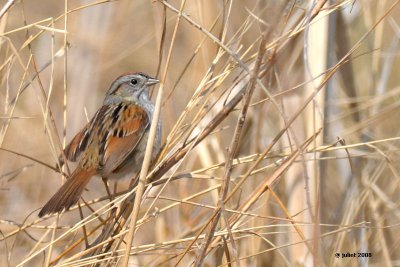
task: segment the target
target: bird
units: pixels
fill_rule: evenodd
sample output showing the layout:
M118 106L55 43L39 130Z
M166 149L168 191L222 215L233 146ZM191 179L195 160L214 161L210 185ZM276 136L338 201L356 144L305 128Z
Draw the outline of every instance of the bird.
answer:
M149 95L149 88L160 81L140 72L128 72L115 79L110 86L106 94L102 105L88 123L75 136L65 148L59 159L60 165L64 164L64 158L72 162L77 162L76 168L65 182L43 207L38 214L39 218L49 214L58 213L69 209L78 202L86 186L92 177L96 175L100 176L104 179L121 179L128 176L132 176L140 171L144 157L150 127L155 107ZM151 156L153 160L160 150L161 144L161 123L158 119L156 135Z

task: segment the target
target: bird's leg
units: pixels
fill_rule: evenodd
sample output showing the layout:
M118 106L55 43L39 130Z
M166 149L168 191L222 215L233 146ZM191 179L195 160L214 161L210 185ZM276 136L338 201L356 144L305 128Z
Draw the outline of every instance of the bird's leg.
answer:
M114 198L113 196L115 195L111 194L108 183L108 178L106 177L102 177L102 179L106 189L110 202L112 202ZM109 214L109 218L115 218L115 213L117 209L113 202L112 207Z
M113 196L110 191L108 183L108 178L106 177L102 177L102 180L105 186L108 196L111 202L113 200Z

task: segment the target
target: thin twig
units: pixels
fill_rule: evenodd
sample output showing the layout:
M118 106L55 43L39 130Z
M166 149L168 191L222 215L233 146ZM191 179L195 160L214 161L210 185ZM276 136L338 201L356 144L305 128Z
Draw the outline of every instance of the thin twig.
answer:
M144 190L145 190L146 181L146 177L150 166L151 160L151 156L153 148L154 141L156 134L161 106L162 97L166 78L170 61L179 24L181 18L181 14L185 6L186 0L182 0L178 17L175 26L168 55L167 56L166 64L163 75L161 79L161 84L158 91L155 108L150 129L147 145L142 167L139 178L138 185L135 198L134 206L131 214L131 218L129 232L127 236L127 240L126 249L122 266L127 267L129 262L129 257L136 229L136 225L141 203Z

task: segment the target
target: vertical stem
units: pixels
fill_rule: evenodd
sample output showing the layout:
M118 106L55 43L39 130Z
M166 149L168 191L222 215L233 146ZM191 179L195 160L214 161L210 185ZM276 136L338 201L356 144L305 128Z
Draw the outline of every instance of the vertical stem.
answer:
M64 10L65 14L64 21L64 31L65 29L64 38L64 47L65 51L64 62L64 82L63 117L63 133L62 148L66 147L66 134L67 112L66 114L67 100L67 51L68 47L67 40L67 34L68 12L68 0L64 0ZM51 240L48 252L48 257L46 258L46 262L45 266L49 266L49 263L51 259L53 246L53 242L56 236L56 231L60 216L58 213L53 224L53 229L52 233ZM52 53L52 61L54 60L54 53ZM52 68L54 68L54 61L52 63ZM61 173L62 180L64 180L64 177ZM47 119L47 110L45 118ZM65 165L62 170L65 171ZM53 70L52 73L53 76Z
M323 124L323 137L322 144L327 144L332 136L329 120L332 115L332 106L328 102L336 97L334 88L333 79L329 79L327 83L324 97ZM321 177L319 186L320 194L320 207L324 207L320 211L319 218L320 216L320 222L326 222L329 218L328 214L330 209L327 209L327 197L329 194L329 190L327 187L327 182L323 177L327 177L328 171L328 162L323 160L319 162L319 177ZM326 69L328 69L335 65L336 61L335 53L336 23L337 12L332 12L329 16L327 38ZM320 156L322 158L328 156L328 152L322 152Z
M161 106L161 101L163 93L164 85L173 49L174 47L174 43L180 20L182 11L187 0L182 0L179 13L177 19L174 30L168 55L167 54L166 66L164 70L157 96L156 103L151 125L143 163L140 174L134 205L131 216L130 226L128 235L126 248L123 262L122 266L127 267L129 262L129 257L135 233L135 230L141 203L143 194L145 188L146 178L149 168L150 164L154 141L156 133Z

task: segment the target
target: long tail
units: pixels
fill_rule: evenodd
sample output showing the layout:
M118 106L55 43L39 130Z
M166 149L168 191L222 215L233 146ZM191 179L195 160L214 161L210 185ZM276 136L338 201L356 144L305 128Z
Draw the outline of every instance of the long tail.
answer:
M78 167L72 174L71 176L43 207L39 213L39 217L43 217L44 215L49 214L60 212L64 210L68 210L72 206L77 203L83 191L90 179L96 172L92 170L85 170Z

